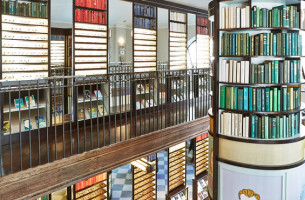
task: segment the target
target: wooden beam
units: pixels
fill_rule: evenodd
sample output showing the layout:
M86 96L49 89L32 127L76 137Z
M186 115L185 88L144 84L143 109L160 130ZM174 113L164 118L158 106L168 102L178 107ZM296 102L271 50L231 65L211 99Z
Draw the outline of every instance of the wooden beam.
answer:
M117 144L112 145L84 153L43 165L0 178L0 199L12 199L16 200L21 199L30 199L42 196L76 183L82 180L103 172L109 171L116 168L129 163L139 158L159 152L177 144L194 138L207 131L209 124L209 117L205 117L193 121L168 128L145 135Z

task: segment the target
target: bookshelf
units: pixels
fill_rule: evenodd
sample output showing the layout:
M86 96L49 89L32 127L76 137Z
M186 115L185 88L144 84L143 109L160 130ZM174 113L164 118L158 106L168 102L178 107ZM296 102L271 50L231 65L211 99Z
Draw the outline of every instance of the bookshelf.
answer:
M108 1L106 0L95 1L95 3L92 1L78 0L74 0L74 6L73 41L74 58L73 59L74 70L74 75L89 75L106 74L108 69L107 70L108 63L108 24Z
M156 154L155 154L153 155L152 155L147 158L143 158L138 160L131 163L132 165L133 187L133 199L135 200L150 199L154 200L157 199L157 165Z
M208 176L206 171L199 176L194 179L193 180L193 200L207 200L209 199L208 190Z
M143 5L144 4L133 3L133 56L134 72L142 72L157 71L157 8L153 6Z
M111 179L108 178L112 176L108 173L106 172L90 178L86 180L76 183L73 188L73 196L75 200L96 199L106 200L110 199L110 189Z
M214 2L215 18L214 28L215 32L214 42L215 48L214 86L213 93L214 102L211 114L213 118L211 133L213 137L213 184L209 186L209 195L214 199L219 199L219 188L224 183L218 166L222 163L240 167L240 172L246 168L270 170L293 168L301 162L299 159L287 161L286 158L291 157L283 154L304 139L304 133L300 118L304 107L301 103L301 86L304 81L300 78L302 62L302 30L300 26L303 19L301 15L304 2L291 0L277 1L259 1L255 0L243 1L223 1L219 0ZM247 159L242 159L245 148ZM225 152L230 152L236 156L230 156ZM296 154L297 150L293 150L292 154Z
M65 65L65 36L63 35L51 35L51 67L53 68L60 67L64 67Z
M179 189L180 191L179 192L185 189L186 183L186 143L184 142L179 144L168 149L168 188L169 196L170 198L178 193L178 192L173 195L170 195L172 191L173 191L178 188L181 188Z
M169 26L170 24L169 31L169 70L182 70L187 69L187 14L170 10L169 13Z
M203 135L196 137L196 141L195 152L194 151L195 157L195 175L196 177L207 170L208 168L208 152L209 146L208 133L203 134Z
M196 29L197 53L197 57L196 55L197 61L197 69L208 68L210 68L210 46L209 27L209 22L208 18L203 17L199 16L196 16Z
M26 1L16 1L6 0L2 2L1 28L2 40L2 56L1 79L5 80L36 79L50 76L49 75L49 71L50 21L49 15L50 11L50 1Z

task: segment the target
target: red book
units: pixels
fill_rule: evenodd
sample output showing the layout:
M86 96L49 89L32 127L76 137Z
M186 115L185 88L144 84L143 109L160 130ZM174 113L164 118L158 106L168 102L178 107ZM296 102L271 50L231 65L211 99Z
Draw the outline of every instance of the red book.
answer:
M84 18L83 22L88 22L88 10L84 10Z
M96 10L97 6L97 0L92 0L92 8L95 8Z
M102 2L101 4L102 0L97 0L97 9L102 9Z
M78 6L80 5L80 0L75 0L75 5Z
M107 10L107 4L106 0L101 0L102 2L102 8L103 10Z
M80 6L85 7L85 0L80 0Z
M103 14L100 12L98 12L98 24L102 24L103 20Z
M81 16L80 21L83 22L84 22L84 16L85 18L84 14L85 16L84 10L81 10Z
M88 13L88 18L87 22L90 23L92 23L92 11L88 11L89 15Z
M102 23L106 25L107 23L107 13L103 13L103 17L104 23Z

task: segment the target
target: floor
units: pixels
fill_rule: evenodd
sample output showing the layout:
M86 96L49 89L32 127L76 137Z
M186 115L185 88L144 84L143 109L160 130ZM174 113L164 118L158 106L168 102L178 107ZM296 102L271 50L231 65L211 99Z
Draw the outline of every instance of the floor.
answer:
M132 200L132 178L131 165L129 164L124 166L123 166L112 171L112 200ZM166 151L162 151L157 154L158 162L157 185L157 200L165 200L165 196L167 193L167 173L168 157ZM189 193L189 199L192 199L192 180L194 177L194 167L193 163L190 163L191 157L188 153L187 172L187 185Z

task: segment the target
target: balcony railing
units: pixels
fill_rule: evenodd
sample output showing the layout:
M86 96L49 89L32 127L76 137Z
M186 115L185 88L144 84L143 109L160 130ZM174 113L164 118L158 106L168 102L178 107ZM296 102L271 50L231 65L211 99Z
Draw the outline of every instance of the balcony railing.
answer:
M0 146L1 164L0 177L9 174L95 149L121 142L152 132L196 119L207 115L211 102L210 91L211 81L209 69L199 70L169 71L142 73L121 73L87 77L54 77L45 79L20 81L0 81L0 113L1 129L0 140L2 145Z

